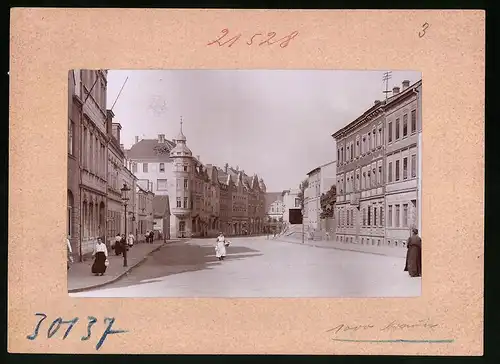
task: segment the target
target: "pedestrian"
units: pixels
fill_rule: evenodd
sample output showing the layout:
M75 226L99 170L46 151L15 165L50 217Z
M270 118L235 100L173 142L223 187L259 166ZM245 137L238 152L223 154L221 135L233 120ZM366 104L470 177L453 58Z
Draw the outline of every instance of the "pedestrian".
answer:
M69 238L69 235L66 240L67 240L67 269L71 268L70 267L70 263L73 263L72 250Z
M421 277L422 272L422 268L421 253L422 243L421 239L418 235L418 229L414 228L412 231L412 236L408 238L407 245L407 249L406 262L404 271L408 271L409 275L412 277Z
M121 255L122 251L122 246L121 242L122 238L120 234L117 234L115 237L115 241L113 245L110 247L115 250L115 255L117 256Z
M102 276L105 272L108 265L109 265L107 248L102 239L98 238L96 244L94 248L93 255L95 258L94 262L92 266L92 272L93 274Z
M134 245L135 239L134 235L131 232L128 236L128 246L131 247Z
M224 259L226 255L226 248L231 243L227 240L226 240L222 232L220 232L219 235L216 240L215 250L217 259L220 260L224 260Z
M151 230L150 233L150 243L152 244L154 241L154 230Z

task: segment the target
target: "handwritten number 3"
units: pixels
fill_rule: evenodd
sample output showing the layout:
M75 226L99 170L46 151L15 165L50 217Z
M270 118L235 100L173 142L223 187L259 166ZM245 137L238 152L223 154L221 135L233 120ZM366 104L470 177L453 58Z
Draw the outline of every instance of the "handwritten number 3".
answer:
M429 28L429 24L427 22L423 24L422 27L423 28L422 31L419 32L419 37L421 38L426 34L426 30Z

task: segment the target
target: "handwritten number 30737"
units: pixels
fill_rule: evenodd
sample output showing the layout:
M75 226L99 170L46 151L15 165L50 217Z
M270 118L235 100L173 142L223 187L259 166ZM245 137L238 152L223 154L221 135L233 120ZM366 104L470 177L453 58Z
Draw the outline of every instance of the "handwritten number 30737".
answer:
M70 320L64 320L60 317L59 317L53 321L49 327L47 333L47 338L52 338L58 331L63 324L69 324L62 338L63 340L67 338L73 328L79 320L78 316ZM96 345L96 350L100 349L108 335L127 332L127 330L117 330L111 329L115 321L115 318L110 318L106 317L104 321L107 326L104 331L101 337ZM27 336L26 338L29 340L35 340L38 336L40 328L42 323L48 316L43 313L36 313L35 315L40 317L40 319L35 327L33 334ZM86 336L81 336L81 341L89 340L91 336L92 326L97 322L96 318L92 316L88 316L87 332Z
M260 33L256 33L245 43L249 46L256 44L260 46L265 45L272 45L278 43L281 48L287 47L292 39L293 39L299 34L298 31L293 31L293 32L283 37L276 40L272 40L276 37L276 32L270 32L266 34ZM230 47L236 43L242 37L241 33L234 36L230 38L226 38L230 31L226 28L221 31L222 35L215 40L208 43L207 45L211 45L218 44L219 46L223 46L227 44L227 47Z

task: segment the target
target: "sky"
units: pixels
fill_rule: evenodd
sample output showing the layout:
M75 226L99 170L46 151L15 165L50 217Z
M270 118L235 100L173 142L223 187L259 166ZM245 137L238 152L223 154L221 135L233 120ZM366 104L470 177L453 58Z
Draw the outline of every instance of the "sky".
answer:
M108 74L107 107L115 113L114 121L122 125L121 142L128 150L136 138L153 139L164 133L167 139L174 139L179 132L181 116L183 121L183 131L187 139L187 144L195 156L199 155L202 163L223 167L225 163L244 170L249 175L257 174L264 179L268 191L279 191L297 187L310 170L336 159L336 147L332 134L352 121L373 105L374 101L384 99L385 82L381 80L385 71L279 70L110 70ZM421 79L421 73L414 71L393 71L388 87L401 86L402 80L410 80L410 85Z

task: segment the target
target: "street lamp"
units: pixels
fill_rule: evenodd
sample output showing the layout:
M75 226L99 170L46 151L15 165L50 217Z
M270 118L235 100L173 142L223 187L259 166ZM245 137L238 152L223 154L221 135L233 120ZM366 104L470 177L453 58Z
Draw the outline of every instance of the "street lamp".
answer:
M125 227L124 225L125 231L125 239L127 239L127 204L130 198L129 197L128 193L131 189L124 183L122 188L120 189L121 193L121 198L124 204L125 214ZM123 266L126 267L128 266L127 261L127 244L125 244L123 252L124 261Z

